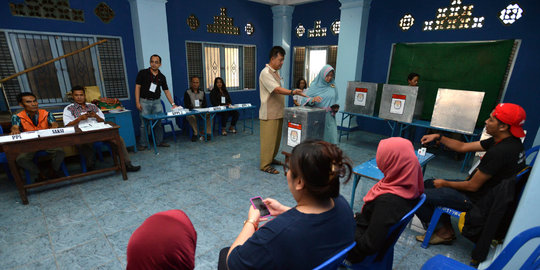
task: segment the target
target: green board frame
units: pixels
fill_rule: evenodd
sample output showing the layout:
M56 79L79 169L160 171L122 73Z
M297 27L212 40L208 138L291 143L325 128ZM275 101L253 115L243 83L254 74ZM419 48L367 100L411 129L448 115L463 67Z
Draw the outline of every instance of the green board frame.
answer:
M421 119L430 121L432 115L438 88L443 88L460 90L483 91L485 94L476 126L481 128L493 109L499 102L505 86L505 76L513 59L510 59L515 42L515 40L502 40L498 41L449 43L399 43L395 44L388 76L388 83L406 85L408 73L414 72L420 75L418 96L423 102Z

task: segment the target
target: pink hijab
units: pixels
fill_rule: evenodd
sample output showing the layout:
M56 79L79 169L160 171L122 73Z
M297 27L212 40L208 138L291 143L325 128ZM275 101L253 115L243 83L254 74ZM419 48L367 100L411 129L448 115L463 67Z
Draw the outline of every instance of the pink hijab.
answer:
M416 156L413 146L409 140L398 137L393 137L380 141L378 147L376 157L377 166L383 172L384 176L377 184L375 184L363 199L365 203L372 201L379 196L386 193L391 193L406 199L414 199L418 197L424 192L423 175L418 159Z
M127 270L152 269L194 269L195 254L197 235L192 223L184 212L180 210L169 210L162 212L156 213L145 220L139 228L135 230L130 239L127 248Z

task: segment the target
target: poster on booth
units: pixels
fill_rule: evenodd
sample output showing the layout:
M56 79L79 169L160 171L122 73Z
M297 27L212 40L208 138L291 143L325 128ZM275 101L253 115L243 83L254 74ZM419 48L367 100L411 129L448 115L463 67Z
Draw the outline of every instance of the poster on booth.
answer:
M402 95L394 94L392 96L392 100L390 108L390 113L398 114L402 115L404 111L405 103L406 99L406 95Z
M355 91L355 96L354 105L365 106L366 104L367 95L368 89L364 88L356 88Z
M294 147L300 143L301 139L302 125L289 122L288 125L288 130L287 135L288 133L287 140L287 145L291 147Z

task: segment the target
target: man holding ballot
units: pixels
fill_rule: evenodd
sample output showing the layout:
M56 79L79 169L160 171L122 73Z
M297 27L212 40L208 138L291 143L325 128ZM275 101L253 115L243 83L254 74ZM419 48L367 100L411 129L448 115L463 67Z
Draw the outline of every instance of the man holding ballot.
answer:
M19 134L22 132L42 130L52 128L58 128L58 124L52 114L45 110L39 109L36 97L33 93L27 92L22 92L17 97L18 104L24 109L13 115L11 120L12 124L11 131L11 135ZM32 178L37 177L37 181L42 181L48 178L56 178L59 176L58 172L65 155L64 151L60 148L55 148L51 149L45 150L52 158L52 166L46 174L42 173L33 161L36 152L22 153L15 159L18 166L29 171Z

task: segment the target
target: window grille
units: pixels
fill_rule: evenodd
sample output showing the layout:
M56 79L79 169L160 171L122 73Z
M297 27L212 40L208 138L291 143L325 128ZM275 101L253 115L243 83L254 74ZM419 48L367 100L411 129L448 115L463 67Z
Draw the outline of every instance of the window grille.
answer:
M0 58L1 64L0 71L4 77L75 51L103 39L109 40L99 45L62 59L20 76L5 83L6 95L11 106L19 106L15 98L21 91L34 93L41 104L53 105L70 102L66 99L66 95L74 85L89 86L99 86L102 96L116 98L129 98L128 86L121 40L115 37L106 37L86 36L71 34L63 34L5 30L0 32Z
M245 46L244 49L244 59L243 68L244 88L247 89L255 89L256 86L255 81L256 76L255 59L255 47L253 46Z
M16 73L15 67L10 53L8 44L7 42L6 33L0 31L0 77L5 78ZM12 106L17 106L18 104L16 98L17 94L21 92L21 88L19 83L16 78L2 83L8 99L7 102Z
M300 78L304 78L305 79L304 75L305 69L305 47L294 47L294 59L293 80L291 88L297 88L296 84L297 82Z
M188 82L191 77L195 76L199 77L202 84L204 82L202 79L204 78L203 74L203 70L202 43L187 43L186 46L187 58L188 80ZM202 88L205 85L201 85Z
M109 40L108 41L97 46L99 53L99 60L104 87L104 90L106 97L115 98L129 98L128 92L129 93L128 85L126 80L125 61L123 56L121 40L119 38L103 37L97 37L98 41L105 39Z
M247 45L246 46L240 45L221 44L194 42L186 42L186 50L188 62L188 77L197 76L201 79L201 89L212 90L215 77L222 77L226 85L228 90L251 89L255 89L255 63L256 47Z

